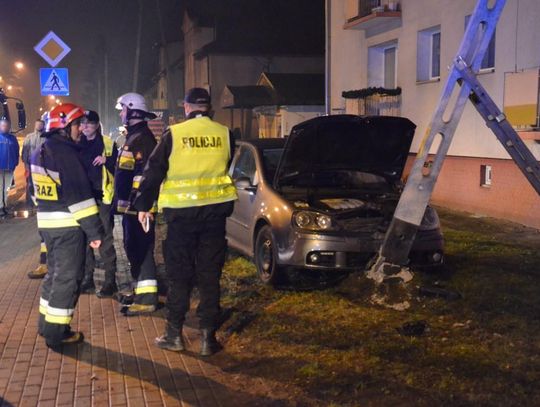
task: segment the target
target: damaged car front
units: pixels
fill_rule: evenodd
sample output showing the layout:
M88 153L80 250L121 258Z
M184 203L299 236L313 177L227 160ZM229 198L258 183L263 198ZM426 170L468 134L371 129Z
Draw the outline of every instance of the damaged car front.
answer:
M303 123L294 128L286 144L275 176L273 190L290 205L288 222L279 222L280 226L272 227L277 265L316 269L363 270L379 248L392 218L403 187L401 179L414 134L415 125L407 119L396 117L363 117L348 115L338 115L317 118ZM410 256L412 263L417 266L435 266L441 264L443 257L443 239L437 214L433 207L428 207Z

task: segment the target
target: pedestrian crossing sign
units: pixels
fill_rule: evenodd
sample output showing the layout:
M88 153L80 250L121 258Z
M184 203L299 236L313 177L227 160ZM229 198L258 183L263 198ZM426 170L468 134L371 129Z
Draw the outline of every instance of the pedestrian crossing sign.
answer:
M57 96L69 96L69 77L67 68L40 68L40 80L41 96L48 96L52 95Z

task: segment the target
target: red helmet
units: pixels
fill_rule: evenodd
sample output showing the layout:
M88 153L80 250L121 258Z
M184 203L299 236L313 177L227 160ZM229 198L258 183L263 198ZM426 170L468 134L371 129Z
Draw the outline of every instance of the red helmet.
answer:
M60 129L65 128L73 121L86 115L85 114L84 109L79 106L71 103L64 103L55 107L50 111L47 123L47 131L50 131L54 129Z

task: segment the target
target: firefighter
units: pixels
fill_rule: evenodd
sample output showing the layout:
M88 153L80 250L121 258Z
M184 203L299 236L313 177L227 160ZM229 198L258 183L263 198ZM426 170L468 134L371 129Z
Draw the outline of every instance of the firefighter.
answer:
M164 251L169 288L167 296L167 324L164 335L156 339L156 346L173 351L181 351L185 349L182 333L182 328L189 306L191 292L196 282L201 296L197 311L202 340L200 352L201 356L209 356L223 348L214 336L220 321L220 278L226 252L225 226L226 218L232 213L234 202L238 196L228 172L234 146L232 135L226 127L213 121L209 116L210 108L210 96L204 88L192 88L183 100L187 118L185 122L171 126L164 134L149 160L133 207L139 211L139 221L144 224L155 219L149 211L159 194L158 207L162 209L168 228Z
M114 168L117 160L117 148L112 139L102 134L99 115L94 111L87 111L85 117L81 121L79 145L81 149L82 161L90 180L94 195L99 207L99 213L104 229L104 235L99 251L105 272L105 279L100 289L95 292L99 298L112 297L118 290L116 283L116 275L117 269L116 262L117 258L114 245L113 228L113 217L111 212L113 195ZM88 245L86 255L85 272L81 287L81 292L90 293L95 291L94 272L96 264L93 250Z
M80 119L85 116L83 109L70 103L65 103L52 109L47 126L46 141L31 157L31 176L34 192L38 205L37 218L38 228L45 241L48 253L48 272L42 284L39 311L39 332L45 339L47 346L55 349L61 345L81 342L84 338L82 333L72 331L70 325L79 294L80 283L83 277L86 240L87 236L92 248L99 248L102 236L102 228L97 207L86 172L80 160L78 148L72 140L72 133L79 131Z
M147 234L137 219L137 213L129 206L138 189L143 170L150 155L156 145L155 137L148 127L146 120L157 118L154 114L148 111L144 97L136 93L127 93L118 98L116 107L120 112L120 117L127 130L126 141L119 153L115 172L114 191L114 198L116 211L124 216L122 221L125 252L129 262L131 274L135 282L134 295L130 305L122 309L126 316L130 316L150 313L156 310L158 299L158 290L156 276L156 267L154 259L155 229L152 223Z

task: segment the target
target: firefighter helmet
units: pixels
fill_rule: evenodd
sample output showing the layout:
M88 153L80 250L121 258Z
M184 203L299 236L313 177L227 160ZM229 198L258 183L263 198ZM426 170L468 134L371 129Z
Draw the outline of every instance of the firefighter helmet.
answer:
M56 129L62 129L67 127L73 121L86 115L83 108L74 104L70 103L65 103L55 107L50 111L47 123L47 132Z
M117 99L116 110L122 110L123 106L125 106L131 110L139 110L144 112L148 112L148 110L144 96L140 95L141 94L130 92L132 93L127 93L121 96Z
M147 119L151 120L157 117L154 113L150 112L146 104L145 98L141 94L130 92L132 93L127 93L121 96L117 99L116 110L122 110L124 106L127 108L127 114L123 121L126 121L122 124L128 124L130 119Z

